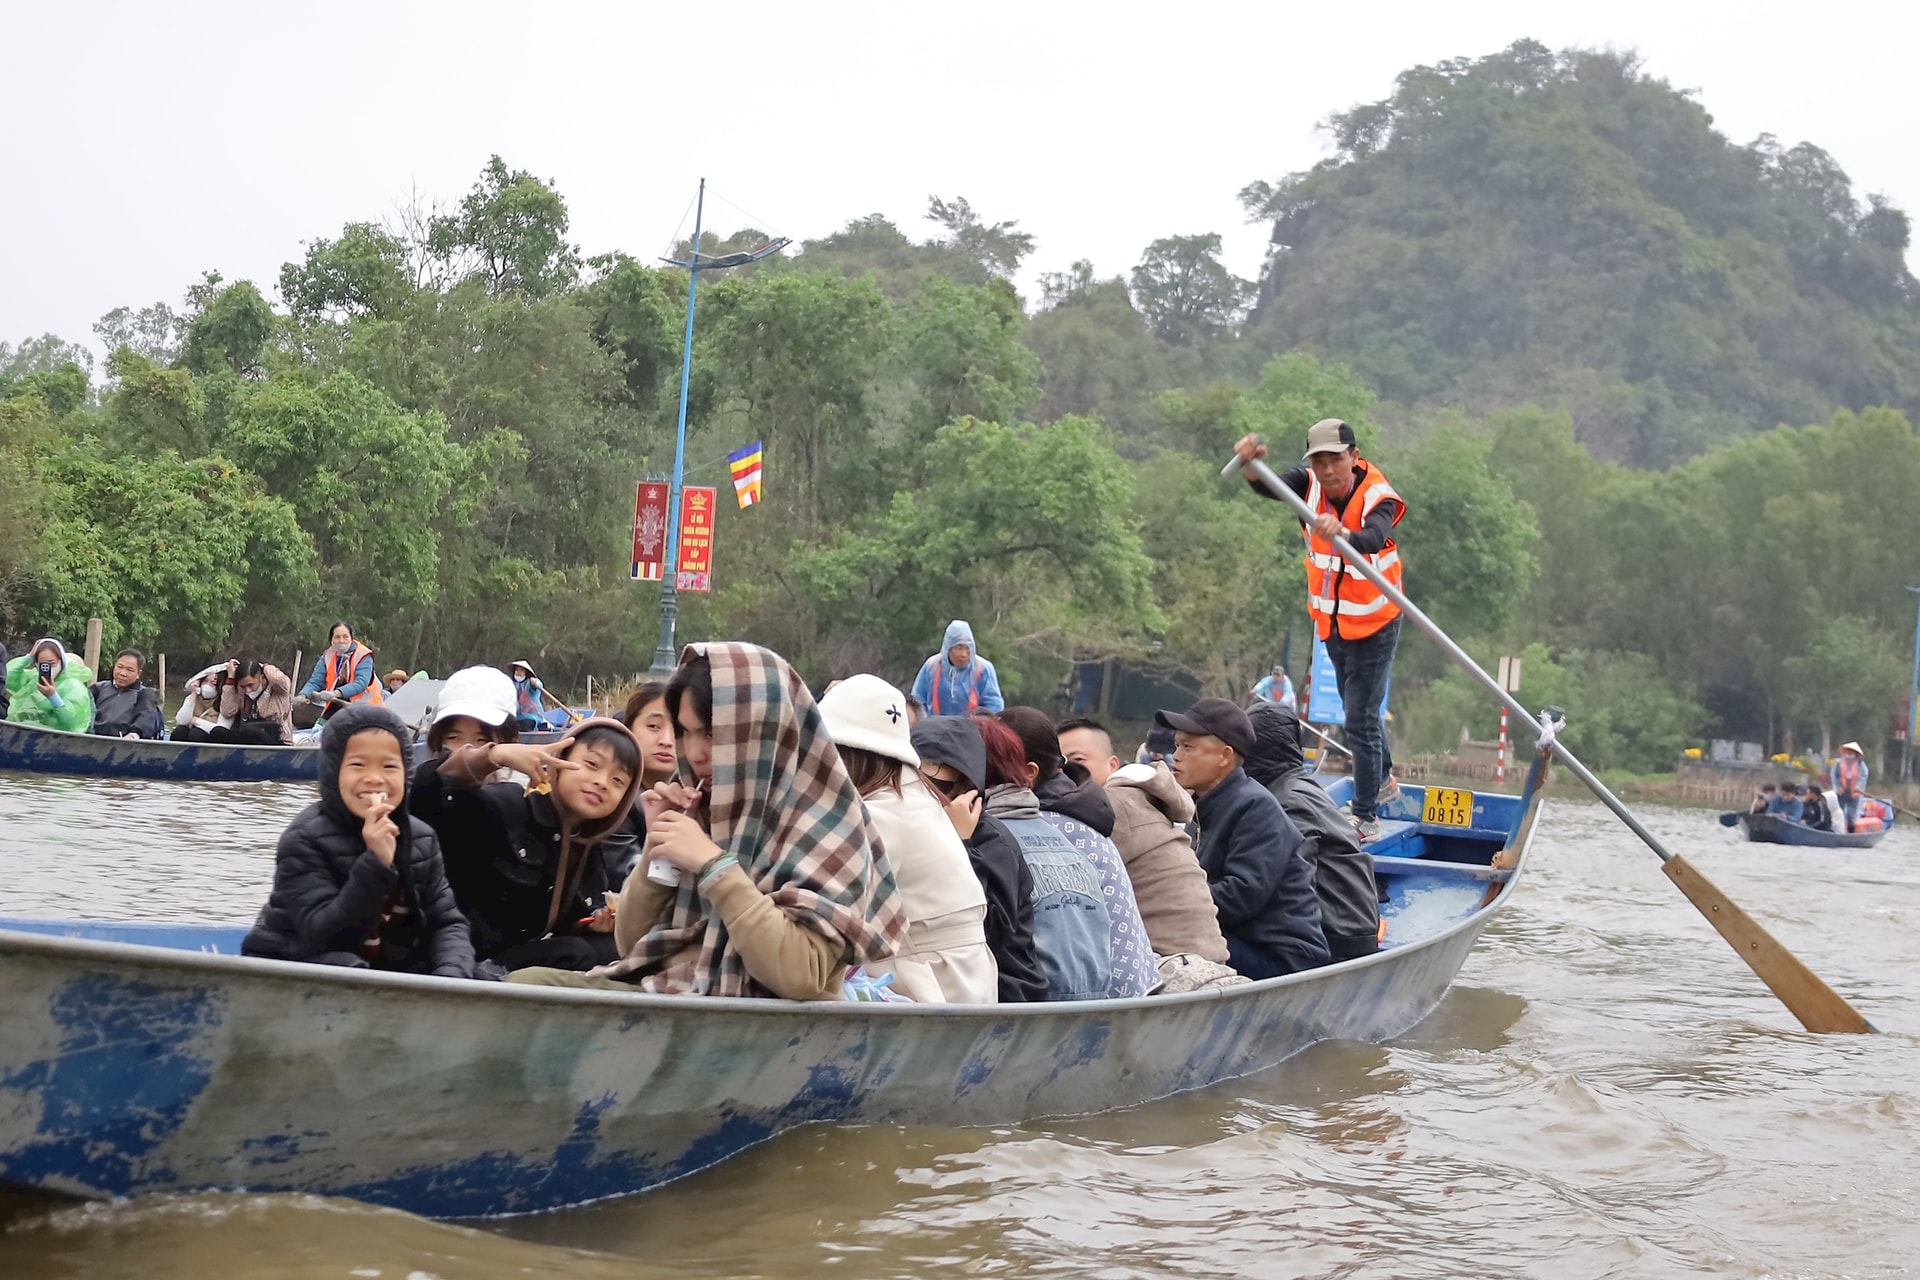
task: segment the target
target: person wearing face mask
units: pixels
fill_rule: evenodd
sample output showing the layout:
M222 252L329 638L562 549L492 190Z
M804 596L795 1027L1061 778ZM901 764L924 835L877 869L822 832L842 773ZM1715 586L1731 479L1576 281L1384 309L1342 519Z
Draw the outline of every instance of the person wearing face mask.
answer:
M220 700L219 723L207 733L210 742L234 745L290 745L292 741L291 709L292 705L290 678L276 667L256 660L230 660L225 668Z
M473 955L466 924L456 907L433 831L406 812L408 729L385 708L353 707L332 718L320 741L319 800L296 816L277 844L273 891L241 946L245 956L464 978L472 975Z
M225 678L226 664L214 664L191 677L185 684L185 696L174 720L174 727L168 736L178 742L207 742L212 730L219 725L221 691Z
M579 971L615 960L614 916L605 899L617 885L608 875L607 842L631 842L638 857L637 830L629 824L642 776L640 747L630 730L610 719L594 717L551 746L491 741L466 743L422 764L414 773L409 810L438 834L456 899L469 924L477 958L507 972L530 966ZM500 768L518 771L529 783L489 781ZM490 702L484 714L498 713Z
M373 651L355 638L349 624L340 620L330 629L328 648L319 657L309 678L296 695L299 699L313 702L323 707L323 716L330 716L347 703L358 702L380 706L384 701L384 691L375 672Z
M164 736L164 720L155 691L143 683L144 657L138 650L125 649L115 657L110 680L95 682L90 691L94 706L93 733L100 736L137 739L157 739Z

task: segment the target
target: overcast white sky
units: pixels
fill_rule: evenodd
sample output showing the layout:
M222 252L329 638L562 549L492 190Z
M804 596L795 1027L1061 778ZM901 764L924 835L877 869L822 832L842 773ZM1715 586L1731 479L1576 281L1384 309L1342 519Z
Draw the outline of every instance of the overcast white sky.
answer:
M767 228L802 240L877 210L920 239L928 194L965 195L988 220L1012 218L1038 238L1034 272L1089 257L1103 276L1127 270L1152 238L1218 230L1237 271L1257 270L1267 229L1244 224L1234 195L1247 182L1306 167L1325 154L1315 125L1331 111L1386 96L1399 70L1457 55L1481 56L1519 39L1637 49L1652 72L1698 94L1724 133L1743 143L1762 131L1827 147L1857 184L1920 213L1920 161L1911 59L1920 39L1920 4L1736 4L1600 0L1288 4L1200 0L1151 5L978 1L942 5L736 1L711 5L540 3L15 3L0 9L6 71L0 78L0 341L51 331L91 343L91 322L114 306L178 300L203 269L257 281L270 295L281 263L350 220L379 220L410 190L451 202L467 191L492 152L558 185L582 250L656 255L668 244L700 176ZM712 202L710 223L724 234L746 220Z

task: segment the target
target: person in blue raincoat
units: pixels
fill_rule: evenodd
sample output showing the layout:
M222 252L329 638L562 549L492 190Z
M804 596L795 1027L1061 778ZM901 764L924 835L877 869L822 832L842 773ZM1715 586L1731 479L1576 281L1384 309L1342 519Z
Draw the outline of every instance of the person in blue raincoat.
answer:
M994 665L978 655L971 626L963 620L953 620L946 630L941 653L933 655L924 663L911 693L930 716L964 715L975 708L998 714L1005 706Z

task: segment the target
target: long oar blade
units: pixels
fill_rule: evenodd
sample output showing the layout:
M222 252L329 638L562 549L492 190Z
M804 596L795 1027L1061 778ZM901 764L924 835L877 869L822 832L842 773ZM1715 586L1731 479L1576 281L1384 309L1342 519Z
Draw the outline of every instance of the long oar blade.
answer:
M1874 1033L1876 1029L1793 954L1683 857L1677 854L1661 864L1664 872L1809 1032L1820 1033Z

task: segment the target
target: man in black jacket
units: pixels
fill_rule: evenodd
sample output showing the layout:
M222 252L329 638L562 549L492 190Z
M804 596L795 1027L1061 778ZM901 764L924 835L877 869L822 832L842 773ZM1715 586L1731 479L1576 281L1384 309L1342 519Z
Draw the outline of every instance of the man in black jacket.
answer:
M1233 969L1258 981L1315 967L1330 961L1311 869L1302 852L1302 837L1273 795L1248 775L1242 765L1255 747L1255 733L1246 713L1230 700L1205 697L1184 713L1157 712L1155 722L1174 730L1177 745L1172 767L1176 778L1195 794L1200 838L1195 850L1207 877Z
M93 734L119 738L157 739L164 736L165 727L155 691L143 683L144 657L138 650L128 649L120 652L115 659L110 679L96 682L89 690L94 704Z
M1248 711L1257 742L1245 765L1248 774L1273 794L1303 837L1302 850L1312 868L1324 933L1330 953L1336 961L1372 954L1379 949L1378 889L1370 856L1361 849L1357 832L1323 788L1312 780L1304 760L1297 712L1286 704L1260 703Z

